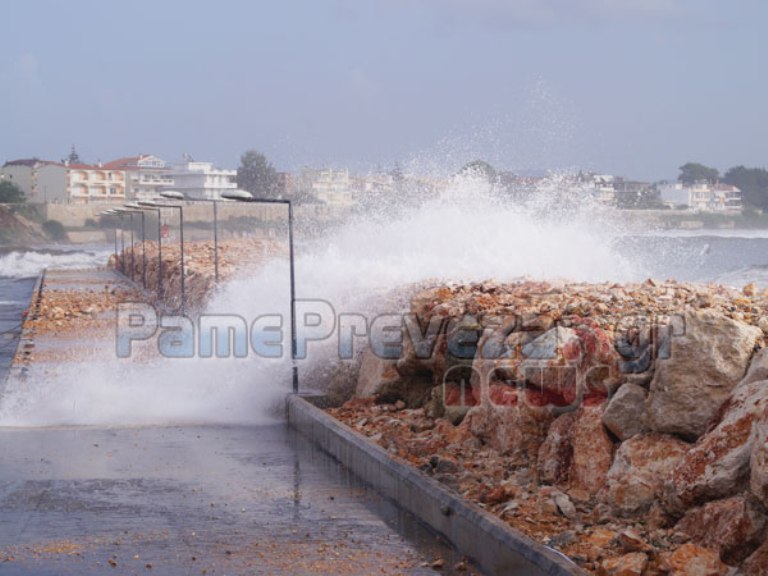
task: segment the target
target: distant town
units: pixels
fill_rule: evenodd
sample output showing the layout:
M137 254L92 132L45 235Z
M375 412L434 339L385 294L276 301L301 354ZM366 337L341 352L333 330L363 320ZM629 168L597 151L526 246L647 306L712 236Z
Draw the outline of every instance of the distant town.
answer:
M59 161L36 158L15 159L5 162L0 169L0 186L6 186L1 202L11 202L7 187L12 185L18 196L28 203L80 205L107 202L116 203L156 198L162 191L175 190L190 199L218 200L227 192L241 188L262 196L292 199L298 204L314 204L340 216L372 202L383 201L404 189L421 197L435 196L450 187L453 177L438 177L404 173L399 166L366 174L353 174L347 169L323 168L302 170L297 173L279 172L259 152L251 151L244 153L239 169L225 168L184 155L182 162L172 164L154 154L141 154L95 163L82 163L73 145L68 157ZM680 178L676 181L651 182L630 180L621 176L582 171L555 175L524 176L496 170L487 162L475 161L465 165L457 172L480 178L507 194L523 198L552 185L574 197L624 209L680 210L695 213L740 214L746 209L760 215L768 202L768 172L761 169L733 168L721 178L717 171L700 164L690 163L680 167ZM733 182L740 179L751 186L746 198L743 190Z

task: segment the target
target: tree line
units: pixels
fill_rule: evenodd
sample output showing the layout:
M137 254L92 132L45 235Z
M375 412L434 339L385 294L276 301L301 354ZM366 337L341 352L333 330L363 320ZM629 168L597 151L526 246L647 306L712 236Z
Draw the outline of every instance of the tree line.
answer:
M680 167L679 181L686 184L691 184L704 181L712 184L720 182L734 186L741 190L743 206L748 209L758 209L768 212L768 170L763 168L747 167L741 165L729 168L722 176L718 170L699 163L688 162Z

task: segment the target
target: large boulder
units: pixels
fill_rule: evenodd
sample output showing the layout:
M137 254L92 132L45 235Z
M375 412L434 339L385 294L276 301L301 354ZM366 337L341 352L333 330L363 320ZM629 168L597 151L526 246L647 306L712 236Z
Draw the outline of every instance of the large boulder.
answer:
M628 439L647 430L644 412L648 391L641 386L628 381L622 385L610 400L602 417L603 423L613 434L623 441Z
M738 387L722 409L723 416L717 426L701 438L682 460L673 477L675 501L669 502L675 507L684 510L692 505L733 495L745 488L749 477L750 457L755 440L752 432L754 419L768 409L768 381L755 381Z
M369 347L363 352L358 377L355 395L360 398L374 397L383 402L394 402L402 399L408 407L420 407L429 400L432 387L432 377L420 377L415 375L411 377L402 377L396 368L396 361L377 357Z
M604 484L613 460L614 446L602 422L603 405L589 406L583 405L579 409L573 428L572 443L573 454L570 475L571 487L585 490L591 495L597 494Z
M612 465L607 475L604 489L600 492L600 499L611 507L618 516L629 516L645 513L669 488L673 471L688 450L689 445L675 437L650 433L636 436L622 443L617 452Z
M680 435L687 439L695 439L701 436L732 390L744 376L758 338L762 338L762 331L758 328L732 319L711 310L699 310L685 313L685 333L672 339L670 357L657 360L647 404L648 425L655 431Z
M560 415L550 427L545 440L539 451L537 461L537 470L541 482L568 487L573 491L591 496L595 495L603 485L613 459L614 446L601 421L603 405L583 405L576 411Z
M753 425L753 432L752 436L753 446L750 461L751 474L750 477L750 488L753 495L756 496L768 509L768 411L764 411L755 421ZM768 385L768 380L764 382Z
M731 565L737 565L753 552L762 541L766 520L763 510L752 499L741 496L710 502L701 507L689 510L683 518L676 526L677 531L688 534L693 542L704 547L718 552L722 561Z
M471 408L465 418L465 422L473 435L486 443L496 451L510 458L510 465L526 465L536 460L540 447L546 438L547 430L553 418L549 411L531 407L526 402L517 402L507 405L484 404Z

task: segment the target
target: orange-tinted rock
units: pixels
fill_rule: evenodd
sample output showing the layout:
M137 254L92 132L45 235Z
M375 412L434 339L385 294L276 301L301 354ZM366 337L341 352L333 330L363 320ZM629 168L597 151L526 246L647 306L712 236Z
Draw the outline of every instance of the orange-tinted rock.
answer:
M553 418L548 411L531 407L524 403L513 405L499 406L487 404L472 408L467 415L466 420L473 435L483 440L500 453L509 456L513 463L521 464L535 462L540 447L546 436L547 430Z
M677 438L660 434L642 434L631 438L620 445L606 478L605 487L600 493L600 499L612 507L615 513L623 516L645 513L671 486L672 474L690 446Z
M582 406L577 412L576 420L573 427L572 446L573 453L570 474L570 481L573 486L587 490L591 495L595 495L604 485L613 460L613 444L601 421L603 406Z
M675 507L683 510L693 505L713 499L723 498L737 493L746 486L749 476L749 465L754 439L752 434L753 422L756 416L768 409L768 381L756 381L738 387L723 409L724 414L718 425L699 440L683 459L674 474L673 479L677 502L673 503Z
M640 552L626 554L625 556L603 560L597 573L601 576L642 576L648 564L648 556Z
M540 482L555 485L559 485L568 483L573 454L572 436L574 423L576 419L576 412L571 412L559 416L551 425L548 430L546 439L540 448L537 460L537 470Z
M646 513L652 504L662 496L671 484L672 472L684 456L690 445L672 436L654 434L642 434L623 442L617 451L612 465L607 475L604 489L600 492L600 499L611 506L616 513L623 516Z
M710 502L701 507L689 511L677 525L675 530L687 533L696 544L718 552L722 561L732 565L736 565L750 555L760 543L766 523L765 515L754 502L741 496Z
M668 556L667 561L670 569L669 576L724 576L729 573L729 568L720 560L716 552L707 549L691 543L687 543L680 547Z

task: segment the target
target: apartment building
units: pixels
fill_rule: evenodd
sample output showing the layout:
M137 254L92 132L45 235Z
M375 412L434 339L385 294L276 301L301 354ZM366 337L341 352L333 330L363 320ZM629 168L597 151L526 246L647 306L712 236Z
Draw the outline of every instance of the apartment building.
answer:
M157 197L161 191L173 188L175 184L174 178L170 176L171 170L165 161L155 156L141 154L136 156L117 159L104 164L104 169L124 171L126 176L125 186L126 198L133 200L145 200Z

